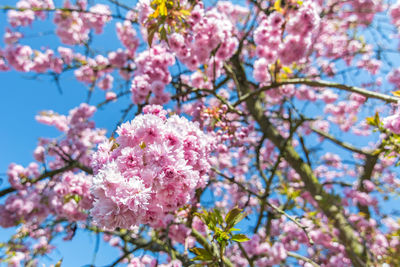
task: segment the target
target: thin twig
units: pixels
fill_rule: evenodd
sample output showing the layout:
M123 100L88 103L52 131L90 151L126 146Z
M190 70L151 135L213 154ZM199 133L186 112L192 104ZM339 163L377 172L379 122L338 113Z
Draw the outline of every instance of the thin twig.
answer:
M299 254L288 251L287 254L289 256L295 258L299 260L305 261L305 262L309 263L315 267L320 267L320 265L316 263L312 260Z

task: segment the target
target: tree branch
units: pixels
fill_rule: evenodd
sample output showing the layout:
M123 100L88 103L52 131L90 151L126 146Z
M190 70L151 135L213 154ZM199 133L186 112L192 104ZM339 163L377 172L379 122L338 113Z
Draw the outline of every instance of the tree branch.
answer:
M42 174L36 178L28 181L26 181L32 184L33 184L37 182L46 179L44 178L52 177L63 172L71 170L75 168L78 168L90 174L94 173L93 172L90 168L87 167L76 161L75 161L59 169L54 170L50 171L46 171ZM9 187L0 191L0 197L2 197L6 195L15 191L17 190L13 187Z
M324 87L335 88L354 93L360 94L368 98L372 98L382 100L388 103L394 103L396 104L400 102L400 98L376 92L371 91L361 88L354 86L350 86L339 83L332 82L320 80L314 80L303 78L296 78L277 82L274 82L270 85L264 86L256 90L248 92L242 95L239 99L233 106L236 106L245 101L249 98L257 95L263 92L283 85L294 84L300 84L307 85L313 87Z
M339 236L345 247L348 255L354 266L361 267L367 264L365 257L365 248L359 240L358 234L347 220L343 213L342 207L337 196L331 195L324 191L323 187L319 182L309 165L304 162L294 148L289 145L283 146L285 140L278 131L271 123L265 113L260 100L250 96L246 98L246 105L250 113L259 125L262 131L269 140L277 147L285 151L285 159L294 170L299 174L307 189L318 204L319 207L339 231ZM238 91L242 91L242 95L250 95L250 85L247 79L245 71L240 60L238 53L231 58L232 69L226 68L228 72L232 77L235 82ZM305 80L298 79L292 83L305 83ZM325 83L315 83L310 84L321 87ZM337 84L325 84L330 87ZM290 82L285 83L290 84Z
M297 259L300 260L304 261L311 264L312 266L316 267L320 267L320 265L319 265L310 259L299 254L288 251L287 254L289 256Z
M367 90L363 88L361 88L354 86L350 86L339 83L332 82L320 80L314 80L299 78L295 79L291 79L280 82L277 83L282 85L287 84L302 84L307 85L313 87L325 87L341 89L349 92L356 93L360 94L368 98L372 98L382 100L388 103L399 103L400 98L393 96L391 96L384 94Z
M314 132L323 137L342 147L343 148L353 152L367 156L371 156L372 155L372 151L368 151L361 149L355 147L348 143L341 141L337 139L331 135L327 133L311 127L310 129Z

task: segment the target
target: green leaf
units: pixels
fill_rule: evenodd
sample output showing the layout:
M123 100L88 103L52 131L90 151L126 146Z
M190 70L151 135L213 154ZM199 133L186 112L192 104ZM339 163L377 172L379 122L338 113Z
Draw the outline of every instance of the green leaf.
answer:
M216 228L218 221L217 223L217 218L215 213L213 212L209 212L208 215L208 222L207 227L208 225L209 229L214 230Z
M160 39L163 40L167 40L167 33L164 27L162 27L159 32L160 32Z
M82 197L78 195L74 195L73 198L77 204L78 203L79 203L82 198Z
M242 234L236 234L234 235L233 235L231 239L232 241L241 242L245 242L250 240L246 235Z
M141 149L145 149L146 147L146 143L142 141L139 145L139 146Z
M190 16L190 14L191 14L189 10L182 9L181 8L180 13L185 16Z
M396 91L392 91L391 93L395 96L400 97L400 90Z
M55 265L54 267L61 267L61 266L63 259L60 259Z
M224 231L220 228L216 228L215 231L214 237L218 242L219 243L223 242L225 240L229 240L229 236L227 232Z
M205 260L203 261L213 260L213 256L207 250L203 248L198 248L196 247L189 250L195 254L196 254L196 257L192 259L195 260Z
M154 24L152 25L147 29L148 31L148 43L151 48L153 40L153 39L156 32L157 32L158 26L159 25Z
M227 229L229 229L231 228L243 219L246 215L245 213L242 213L242 209L240 209L237 207L236 207L229 211L225 218L225 222L227 223Z
M223 218L220 211L221 210L215 209L214 212L215 213L218 224L222 225L223 221Z
M199 248L195 247L193 248L191 248L190 251L197 255L201 255L206 253L208 251L203 248Z
M281 0L276 0L274 4L274 9L278 12L282 13L283 9L282 11L281 4Z
M213 259L212 255L211 257L206 255L201 255L197 256L191 260L207 261L209 261L213 260Z
M162 16L167 16L168 14L167 6L166 5L165 1L163 1L158 8L159 8L159 14Z
M237 207L233 208L233 209L229 211L225 218L226 223L230 223L232 220L242 212L242 210Z

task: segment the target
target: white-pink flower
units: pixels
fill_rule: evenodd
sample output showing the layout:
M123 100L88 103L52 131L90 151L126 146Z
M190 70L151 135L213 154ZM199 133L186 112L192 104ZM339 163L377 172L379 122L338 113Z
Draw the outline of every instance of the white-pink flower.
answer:
M100 147L98 152L94 154L92 163L95 174L92 190L95 200L91 214L95 223L100 226L108 229L121 228L129 228L141 224L149 224L154 227L162 225L166 215L189 203L192 199L196 189L204 187L208 179L208 172L210 167L209 156L214 143L213 139L202 132L197 124L189 121L185 118L174 115L168 118L161 106L146 106L144 110L145 115L139 115L132 121L121 125L117 131L116 144L108 141Z

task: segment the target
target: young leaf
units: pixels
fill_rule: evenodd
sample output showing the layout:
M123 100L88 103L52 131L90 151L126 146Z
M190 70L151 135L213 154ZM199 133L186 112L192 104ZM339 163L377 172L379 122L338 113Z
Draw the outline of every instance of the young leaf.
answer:
M231 228L243 219L246 215L245 213L242 213L242 209L240 209L237 207L236 207L229 211L225 218L225 222L227 223L227 229L229 229Z
M153 40L155 34L157 31L157 25L155 24L153 25L151 25L148 29L148 43L151 48Z
M395 96L400 97L400 90L396 91L392 91L391 93Z
M167 2L163 1L162 2L158 8L159 10L160 15L163 16L167 16L168 12L167 8L166 3Z
M164 27L162 27L160 31L160 36L161 40L167 40L167 33Z
M202 260L206 261L208 260L212 260L213 258L212 254L210 254L207 250L203 248L199 248L195 247L195 248L190 249L190 251L197 255L196 256L193 260Z
M222 225L223 221L223 218L220 211L217 209L215 209L214 212L215 213L218 224Z
M274 4L274 9L278 12L282 13L281 2L281 0L276 0Z
M53 266L56 267L61 267L61 266L63 259L61 259Z
M250 240L246 235L242 234L236 234L234 235L233 235L231 239L232 241L241 242L245 242Z

